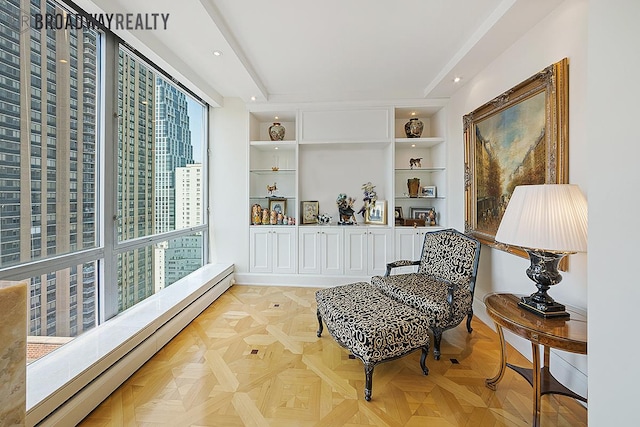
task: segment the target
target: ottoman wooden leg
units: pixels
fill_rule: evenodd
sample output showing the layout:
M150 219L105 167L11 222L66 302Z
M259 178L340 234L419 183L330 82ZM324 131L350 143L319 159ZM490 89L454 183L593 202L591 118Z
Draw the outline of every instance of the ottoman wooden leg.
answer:
M374 365L372 364L364 364L365 374L365 398L366 402L371 400L372 388L372 378L374 369Z
M317 317L319 325L319 327L317 331L317 337L321 337L322 331L323 333L323 327L322 318L319 308L317 311Z
M420 365L424 374L424 375L428 375L429 371L429 370L426 366L425 362L428 354L429 347L427 346L423 346L422 348L422 352L420 360Z

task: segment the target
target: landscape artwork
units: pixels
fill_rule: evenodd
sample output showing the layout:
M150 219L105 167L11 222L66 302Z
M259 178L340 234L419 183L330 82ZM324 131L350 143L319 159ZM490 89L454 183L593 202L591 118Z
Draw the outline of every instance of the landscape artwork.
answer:
M532 97L483 120L475 125L476 140L475 144L476 160L475 165L477 196L476 224L478 230L495 235L511 195L515 186L523 184L545 184L546 149L545 144L545 93L541 92Z
M472 235L483 243L525 257L526 253L521 248L511 247L495 242L496 233L515 186L551 183L568 183L568 58L564 59L545 68L471 112L463 116L463 125L465 140L464 176L465 186L465 233Z

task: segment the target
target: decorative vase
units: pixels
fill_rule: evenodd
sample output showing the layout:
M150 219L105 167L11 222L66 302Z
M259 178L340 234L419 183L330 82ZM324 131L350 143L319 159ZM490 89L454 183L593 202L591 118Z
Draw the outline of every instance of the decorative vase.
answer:
M407 180L407 184L409 193L409 197L414 198L418 197L418 193L420 188L420 179L418 178L411 178Z
M422 121L417 118L411 118L405 125L405 133L408 138L420 138L423 131L424 125Z
M285 128L278 122L274 122L272 126L270 126L268 130L270 138L273 141L282 141L285 135Z

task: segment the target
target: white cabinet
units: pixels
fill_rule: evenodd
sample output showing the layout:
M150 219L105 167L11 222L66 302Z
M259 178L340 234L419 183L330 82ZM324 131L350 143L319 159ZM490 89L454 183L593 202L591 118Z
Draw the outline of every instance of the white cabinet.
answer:
M359 227L345 228L345 275L360 276L384 275L387 263L393 261L393 230L388 228L364 227Z
M414 261L420 259L420 256L426 231L423 227L416 228L410 227L398 227L395 231L395 256L394 260L407 260Z
M425 101L401 105L317 106L283 104L276 106L257 105L248 107L248 175L246 216L250 231L250 249L249 272L258 280L277 283L295 283L299 280L320 281L324 275L335 281L341 275L361 278L384 274L388 263L398 259L418 259L425 232L448 226L447 175L446 101ZM379 201L385 200L388 208L386 225L365 224L362 216L357 215L358 226L325 226L301 224L299 206L304 200L319 205L319 213L331 215L334 224L339 220L335 197L342 193L354 198L356 212L362 205L362 185L368 181L374 185ZM251 217L252 207L258 204L264 209L280 213L290 219L289 225L251 225L261 221ZM402 221L394 222L394 209L401 212L403 218L411 218L430 209L436 210L437 226L413 228ZM422 135L416 139L405 136L404 125L413 117L418 117L424 124ZM435 187L435 194L420 194L416 197L408 196L407 179L419 178L421 187ZM282 124L286 130L282 141L271 141L269 129L276 122ZM306 275L299 279L291 275Z
M300 274L316 274L339 275L344 274L344 236L342 228L337 227L319 226L305 226L299 228L299 268L298 270Z
M250 272L259 273L286 273L290 274L296 272L297 249L296 240L296 228L289 226L255 226L250 228Z

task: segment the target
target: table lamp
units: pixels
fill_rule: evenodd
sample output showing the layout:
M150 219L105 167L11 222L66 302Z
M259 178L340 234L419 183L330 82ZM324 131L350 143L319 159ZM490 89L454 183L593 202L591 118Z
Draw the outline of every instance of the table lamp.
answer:
M558 264L565 255L587 251L587 204L584 196L577 185L567 184L544 184L542 185L523 185L515 187L503 216L495 237L496 242L521 247L529 256L532 265L526 271L529 278L535 282L538 291L521 299L518 305L542 317L568 317L565 306L555 301L547 293L550 287L560 282L562 277L558 270Z

